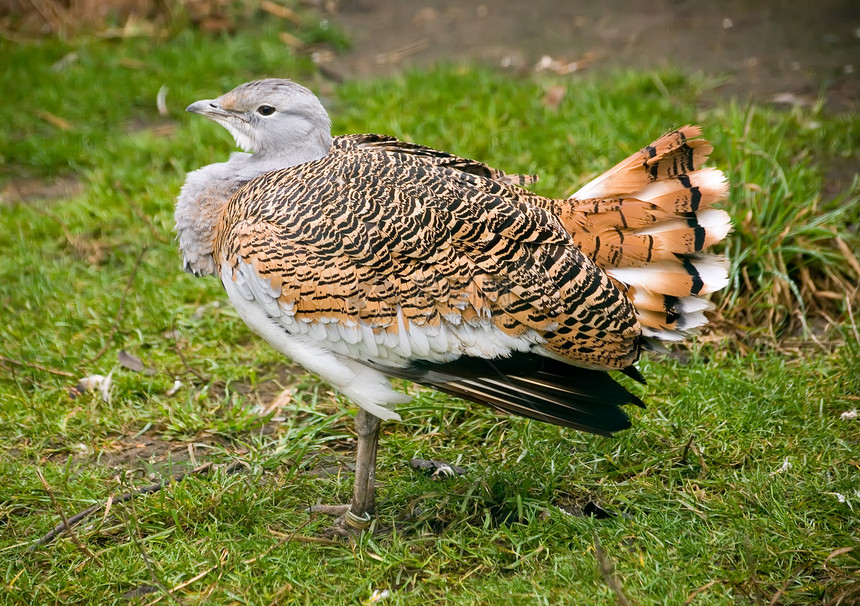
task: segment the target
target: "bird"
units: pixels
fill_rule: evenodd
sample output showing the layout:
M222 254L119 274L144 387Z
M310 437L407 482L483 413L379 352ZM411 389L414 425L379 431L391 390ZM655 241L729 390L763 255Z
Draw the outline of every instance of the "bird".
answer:
M612 435L632 425L624 406L645 403L609 374L615 370L645 383L635 364L645 349L665 351L665 345L698 334L714 306L707 296L729 285L728 260L712 250L733 228L727 211L713 207L728 197L729 183L720 170L703 166L713 148L695 125L669 131L562 200L541 196L527 188L536 176L508 174L478 161L381 134L331 135L331 119L318 97L293 80L270 78L244 83L216 98L194 102L186 108L225 127L243 151L187 174L175 204L175 228L185 270L197 276L215 276L246 325L281 354L314 373L358 406L355 422L357 445L353 499L347 505L317 509L337 515L343 532L360 532L369 527L375 508L376 457L381 420L400 420L396 407L411 397L393 388L390 378L404 379L510 414L601 435Z

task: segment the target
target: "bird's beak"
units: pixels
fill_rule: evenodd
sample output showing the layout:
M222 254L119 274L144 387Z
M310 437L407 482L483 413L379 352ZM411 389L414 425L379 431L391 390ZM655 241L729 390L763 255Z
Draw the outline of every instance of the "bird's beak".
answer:
M230 112L222 108L216 100L201 100L189 105L186 109L186 111L199 114L219 122L228 118L232 115Z

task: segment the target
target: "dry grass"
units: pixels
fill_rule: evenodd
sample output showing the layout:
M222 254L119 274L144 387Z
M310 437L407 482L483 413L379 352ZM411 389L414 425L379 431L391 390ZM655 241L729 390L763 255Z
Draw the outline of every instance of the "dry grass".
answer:
M302 21L296 8L297 2L285 2L241 0L10 0L0 7L0 22L6 31L31 37L56 36L67 38L88 33L103 37L154 36L162 37L189 24L203 31L211 33L232 32L263 12L276 15L287 22L301 27Z

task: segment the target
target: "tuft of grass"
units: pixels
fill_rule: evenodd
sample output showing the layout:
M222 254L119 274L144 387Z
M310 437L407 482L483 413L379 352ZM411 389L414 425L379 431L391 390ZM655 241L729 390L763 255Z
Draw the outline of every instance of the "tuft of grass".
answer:
M176 600L205 604L360 603L387 589L385 603L612 604L617 600L595 556L598 544L623 594L636 603L734 604L739 603L847 603L858 596L858 422L842 418L860 402L860 349L856 326L837 300L820 294L852 280L850 253L857 250L856 182L827 193L827 164L846 166L857 153L857 117L826 115L814 108L789 113L711 100L710 82L672 72L618 72L581 79L512 79L484 69L453 65L385 80L346 83L327 96L338 132L378 131L481 159L506 170L541 174L538 191L562 196L671 127L698 121L715 142L714 165L727 169L734 183L728 207L737 225L727 250L735 260L735 283L724 301L724 315L770 335L788 331L800 297L809 325L817 312L846 320L821 347L737 350L728 339L694 346L684 356L646 358L641 365L650 385L635 388L650 406L631 412L635 426L612 440L512 418L403 383L416 398L401 409L405 422L385 425L380 454L378 532L349 544L318 541L328 521L307 516L308 504L344 501L350 496L353 435L348 404L254 339L213 282L183 275L172 238L172 203L186 171L223 158L233 149L229 134L180 110L253 77L277 74L315 83L310 64L284 50L275 27L215 38L188 31L163 42L141 39L15 44L0 40L0 81L7 93L0 111L0 251L0 356L0 603L167 603ZM219 465L140 499L105 506L106 498L207 462ZM96 504L102 508L74 533L29 553L28 546L66 517ZM467 468L466 475L438 482L408 466L412 457L444 460ZM112 376L109 400L91 390L71 400L68 392L82 376ZM138 357L155 373L136 372L119 364L120 349ZM547 89L562 84L568 91L557 110L541 102ZM164 83L170 87L167 117L158 116L153 98ZM72 195L52 193L51 181L61 178L79 182ZM591 503L610 513L608 519L580 514ZM228 474L223 465L239 461L243 470ZM37 193L20 197L22 181Z
M722 148L736 190L730 204L734 207L735 231L726 249L735 267L732 286L724 296L724 309L740 323L761 327L772 336L789 334L800 326L808 335L810 322L819 317L829 324L850 317L858 307L860 272L860 174L857 170L857 142L860 138L860 122L851 116L824 116L819 109L780 114L753 106L743 107L731 102L714 113L725 134L730 134Z

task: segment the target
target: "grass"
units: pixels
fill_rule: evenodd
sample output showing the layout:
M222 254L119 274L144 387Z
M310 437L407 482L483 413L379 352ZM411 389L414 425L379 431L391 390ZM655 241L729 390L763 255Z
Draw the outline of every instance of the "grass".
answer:
M860 563L857 422L840 418L860 400L860 345L848 306L856 310L857 184L847 180L836 196L823 190L830 166L858 157L858 117L826 115L817 108L783 112L716 99L712 83L670 72L618 72L581 79L511 78L480 68L451 66L386 80L329 85L315 76L310 61L286 53L272 25L258 31L212 38L186 31L164 42L145 39L0 43L2 186L7 188L0 210L0 309L0 441L0 604L169 603L165 588L186 604L359 603L386 589L385 603L616 604L610 579L635 603L801 604L855 601ZM185 105L261 75L288 75L323 90L338 132L380 131L481 159L506 170L541 173L540 192L561 196L674 125L700 122L715 143L714 164L728 169L732 180L734 282L722 305L731 326L755 336L782 336L825 315L834 321L825 343L781 345L712 337L680 356L644 359L646 411L633 411L634 428L611 440L495 414L423 389L402 410L404 423L385 425L380 457L378 525L394 531L341 544L311 542L328 522L305 514L307 504L345 500L350 493L351 409L324 385L295 369L251 336L214 282L182 274L172 233L172 203L186 171L224 158L233 147L226 131L181 112ZM98 513L69 536L28 553L28 546L65 516L204 461L243 463L240 474L219 468ZM407 465L411 457L446 460L466 467L468 474L437 483ZM110 401L91 391L71 400L69 390L83 376L114 373ZM78 182L69 195L42 195L23 200L9 187L44 186L61 178ZM117 362L120 349L133 354L155 372L133 372ZM541 102L546 89L562 84L568 91L557 110ZM159 87L167 85L169 116L158 116L154 100ZM614 515L608 518L570 514L592 502ZM264 412L286 385L293 391L286 405ZM611 572L600 572L598 549Z

